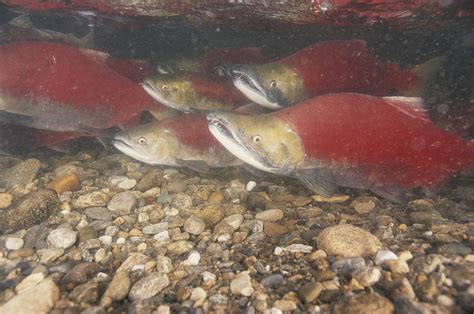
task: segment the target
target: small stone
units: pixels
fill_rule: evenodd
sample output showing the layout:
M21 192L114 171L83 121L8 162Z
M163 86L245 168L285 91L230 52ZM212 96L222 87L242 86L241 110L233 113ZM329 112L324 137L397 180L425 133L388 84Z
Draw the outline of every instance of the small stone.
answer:
M277 256L281 255L284 251L285 250L281 247L275 247L273 254Z
M131 281L127 273L128 272L116 272L112 280L109 284L102 298L101 305L106 305L112 302L119 301L123 299L128 295L131 285Z
M303 208L298 208L296 212L299 218L302 219L309 219L313 218L318 217L322 214L323 210L321 208L317 207L301 207Z
M105 235L98 238L104 245L110 245L112 242L112 237L107 235Z
M97 239L99 236L99 234L97 230L90 226L85 226L79 230L79 242L84 242L91 239Z
M221 222L222 223L224 223L232 227L234 231L238 229L242 223L244 218L243 219L243 215L239 214L235 214L224 218Z
M59 201L56 193L51 190L39 190L25 195L19 199L5 211L0 223L0 229L3 231L11 229L12 231L16 231L20 229L25 229L42 222L48 218L59 206Z
M334 226L325 228L319 235L317 238L317 244L319 248L325 251L330 255L351 256L368 256L376 253L382 246L378 238L369 232L349 224L341 224Z
M170 239L170 235L168 230L167 230L160 232L154 235L153 238L153 239L161 242L166 241Z
M149 221L150 219L149 214L145 212L141 212L141 214L140 212L137 219L138 223L144 223Z
M169 306L167 305L159 305L156 311L156 314L170 314L171 312L171 310Z
M223 197L222 193L215 191L216 192L212 192L207 199L208 203L212 203L221 204L224 199L224 195Z
M387 260L394 260L398 259L398 256L396 254L389 250L379 250L376 255L375 258L375 263L380 266Z
M251 191L257 186L257 183L254 181L249 181L246 186L246 191L250 192Z
M252 286L251 279L248 271L244 271L235 276L235 277L231 282L230 284L230 288L232 293L237 295L250 296L253 294L254 290Z
M166 274L159 273L155 273L147 276L141 279L132 286L129 293L129 297L131 301L143 300L151 298L156 295L169 285L169 280Z
M265 222L264 225L264 232L267 236L272 237L280 237L288 233L289 231L288 227L284 225L274 223L270 222Z
M130 214L131 210L136 206L137 202L135 198L131 192L129 191L124 191L126 192L121 192L114 195L110 201L107 206L108 209L114 213L122 215L126 215Z
M193 206L193 202L191 196L181 193L179 193L174 195L173 194L172 199L171 206L179 210L188 210L192 208Z
M271 209L260 212L255 217L255 218L260 220L274 222L279 220L283 218L284 214L282 210L280 209Z
M123 271L124 272L130 272L135 266L139 265L143 265L151 259L147 256L143 254L139 253L130 253L126 260L123 262L117 270L117 272Z
M49 233L47 240L49 245L56 248L61 248L66 249L72 246L76 242L77 238L77 233L70 228L66 227L61 227L57 229L56 229Z
M23 247L24 243L24 240L21 238L14 237L10 237L6 239L5 243L5 247L9 250L17 250Z
M298 292L300 299L306 303L310 303L317 299L321 292L323 288L323 285L319 282L310 282L303 285L303 286Z
M207 295L206 291L202 288L201 287L198 287L194 288L191 294L189 299L192 301L194 301L193 307L198 307L202 305L207 296Z
M392 273L402 274L409 273L410 271L409 267L406 261L400 260L401 259L397 259L395 260L386 260L383 264L384 267L389 269Z
M204 206L203 206L201 210L196 211L194 214L197 217L201 218L205 223L208 228L212 228L213 227L223 219L224 215L221 205L217 204L209 204Z
M85 210L86 217L97 220L112 220L112 216L110 212L107 208L103 207L90 207Z
M184 227L184 231L194 235L198 235L202 233L205 229L205 223L201 218L195 217L189 217L185 222Z
M273 274L268 277L264 278L261 282L262 285L267 288L274 289L279 287L284 284L284 277L280 274Z
M351 276L355 279L364 287L369 287L373 285L379 281L381 277L381 273L379 269L378 268L367 266L369 267L364 267L356 270L352 272Z
M194 251L190 253L188 257L184 262L183 260L183 265L191 266L195 266L198 265L201 258L200 253L196 251Z
M359 256L352 256L335 261L330 268L338 274L342 276L348 277L356 270L364 268L366 266L364 258L363 258Z
M181 180L177 180L170 183L167 187L168 192L171 193L181 193L185 191L187 187L187 186L185 182Z
M8 258L11 259L24 258L29 257L34 255L35 251L30 247L24 247L17 250L15 250L8 252Z
M300 244L293 244L284 248L285 250L286 251L292 253L310 253L313 251L313 247L311 246Z
M32 182L35 178L40 168L41 164L40 160L34 159L28 159L21 162L14 166L3 171L2 175L0 177L0 187L2 188L9 189L15 186L24 186Z
M74 174L64 176L55 178L54 180L49 183L47 187L54 190L55 191L59 194L61 194L67 191L75 191L80 189L81 185L81 183L78 177Z
M128 178L118 183L117 185L120 189L129 190L135 187L137 183L138 182L134 179L128 179Z
M407 250L403 250L405 251L402 251L398 253L398 257L399 259L404 261L408 261L414 258L413 257L413 256L411 252Z
M158 256L156 260L156 264L157 272L167 274L173 271L173 267L172 262L170 258L165 256Z
M0 306L0 313L49 313L55 303L59 298L59 289L51 278L47 278L37 285L25 290L21 293L15 296L7 302Z
M45 276L42 272L38 272L30 275L25 278L15 287L15 292L20 293L25 290L38 284L42 281L44 280Z
M43 264L47 265L53 262L63 255L64 253L64 249L62 248L49 248L45 250L44 250L41 256L40 262Z
M99 283L90 281L90 282L85 283L76 287L70 292L69 297L71 299L77 303L85 303L83 302L91 303L95 303L98 297L98 284Z
M180 241L174 242L168 245L167 244L167 249L170 254L179 255L181 255L190 251L194 247L194 243L189 241L181 240Z
M203 278L204 283L205 282L210 281L215 281L217 277L216 275L210 272L206 271L201 274Z
M99 272L99 266L95 263L91 263L88 262L84 263L80 263L75 266L61 279L60 283L66 285L71 284L76 285L84 283L90 280Z
M297 309L297 305L294 301L288 300L276 300L273 305L277 308L284 312L288 312L293 311Z
M161 232L165 231L168 229L169 223L167 222L161 222L161 223L149 225L143 228L143 233L146 234L157 234Z
M7 193L0 193L0 209L4 209L10 206L12 202L13 198L13 197L11 194Z
M152 171L147 172L140 180L137 185L137 190L141 191L145 191L150 189L154 187L160 186L162 181L162 176L160 172L155 170L150 170ZM158 192L157 196L160 193Z
M106 206L108 202L108 198L106 194L102 192L98 191L94 192L82 195L73 201L72 205L76 208L82 208L95 207Z
M311 195L312 199L317 202L328 203L342 203L346 201L350 198L348 195L335 195L331 197L325 197L318 195Z
M392 303L387 299L375 293L368 294L358 294L340 299L340 300L333 304L332 308L331 313L336 314L356 314L360 313L389 314L393 313L394 307Z
M377 205L378 201L376 198L370 197L359 197L351 203L351 207L355 209L358 214L362 215L370 213Z

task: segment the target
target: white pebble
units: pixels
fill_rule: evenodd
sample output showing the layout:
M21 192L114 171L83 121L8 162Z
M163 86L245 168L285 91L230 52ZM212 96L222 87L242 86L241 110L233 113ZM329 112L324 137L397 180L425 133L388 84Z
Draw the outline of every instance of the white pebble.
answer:
M249 181L246 186L246 190L250 192L251 191L257 186L257 183L254 181Z
M123 181L118 184L118 187L125 190L129 190L135 187L137 183L138 182L134 179L128 179Z
M100 236L99 239L104 245L108 245L112 244L112 237L107 235L103 235L105 236Z
M208 271L206 271L201 274L203 278L204 283L205 282L211 280L216 280L217 276L214 274Z
M10 237L6 239L5 246L8 250L17 250L23 247L24 243L23 239L15 237Z
M117 186L122 182L129 179L127 178L129 177L123 176L112 176L111 178L110 176L110 181L111 185Z
M427 231L423 233L424 236L428 236L428 237L433 235L433 231Z
M154 240L161 241L165 241L170 239L170 235L168 230L167 230L160 232L154 235L153 238Z
M282 314L283 312L279 309L275 307L272 307L271 310L271 314Z
M394 260L398 259L398 256L396 254L389 250L379 250L376 255L375 260L376 265L380 266L381 265L387 260Z
M293 244L284 248L285 251L292 253L300 253L298 252L305 253L311 253L313 249L313 247L311 246L300 244Z
M223 234L219 236L217 240L219 241L217 242L226 242L231 240L231 235L227 233L225 234Z
M73 246L77 239L77 233L70 228L68 227L61 227L59 228L54 230L50 232L47 238L47 240L48 244L52 247L58 248L62 248L66 249L72 246Z
M138 265L134 265L131 270L131 272L139 270L139 271L143 271L145 269L145 265L143 264L136 264Z
M274 252L273 254L277 256L281 255L284 251L284 249L280 247L275 247Z
M195 251L192 251L189 255L187 259L183 262L183 265L194 266L198 265L201 257L199 252Z
M116 244L124 244L126 242L125 238L121 237L116 240Z

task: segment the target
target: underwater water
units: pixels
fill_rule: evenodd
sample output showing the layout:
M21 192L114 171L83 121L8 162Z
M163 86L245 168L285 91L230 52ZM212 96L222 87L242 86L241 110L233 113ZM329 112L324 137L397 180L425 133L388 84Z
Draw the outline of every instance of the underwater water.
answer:
M215 313L239 312L382 313L403 312L468 313L474 311L474 27L470 2L457 1L421 4L355 3L340 1L313 1L309 4L242 2L153 4L122 1L108 3L50 2L36 8L36 3L8 1L0 7L0 306L4 311L101 312Z

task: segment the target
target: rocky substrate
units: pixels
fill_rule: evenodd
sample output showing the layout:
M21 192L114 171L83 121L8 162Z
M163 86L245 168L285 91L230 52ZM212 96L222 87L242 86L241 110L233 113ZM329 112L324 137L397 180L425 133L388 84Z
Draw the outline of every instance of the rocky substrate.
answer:
M278 177L258 178L239 168L214 170L204 175L188 170L154 167L134 161L122 155L103 152L99 154L84 151L76 154L64 155L38 152L27 157L0 156L0 313L115 313L129 311L133 313L303 313L473 313L474 306L474 184L468 179L449 185L435 198L414 198L406 205L390 203L365 191L346 190L344 194L327 199L314 195L296 182Z

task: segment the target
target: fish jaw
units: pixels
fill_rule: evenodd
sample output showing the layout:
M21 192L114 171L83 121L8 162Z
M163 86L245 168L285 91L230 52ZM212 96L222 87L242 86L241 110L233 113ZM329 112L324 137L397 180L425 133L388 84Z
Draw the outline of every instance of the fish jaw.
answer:
M145 81L145 82L141 83L141 85L144 89L153 99L166 106L173 109L186 113L191 113L192 111L191 109L185 106L182 106L170 100L163 95L158 89L154 87L154 85L149 82Z
M231 153L241 160L250 165L260 170L267 172L274 172L274 170L266 164L258 156L258 155L250 151L242 142L235 132L233 132L228 123L224 118L219 116L219 114L215 113L208 114L209 130L214 137Z
M271 100L265 89L262 85L262 83L254 66L240 65L234 65L230 66L220 66L217 70L220 75L227 76L231 76L234 86L250 100L262 106L274 110L282 109L278 102Z
M256 116L240 115L220 112L207 114L210 133L228 150L238 158L258 169L267 172L285 175L289 175L298 165L304 161L304 152L299 138L287 124L269 114Z

